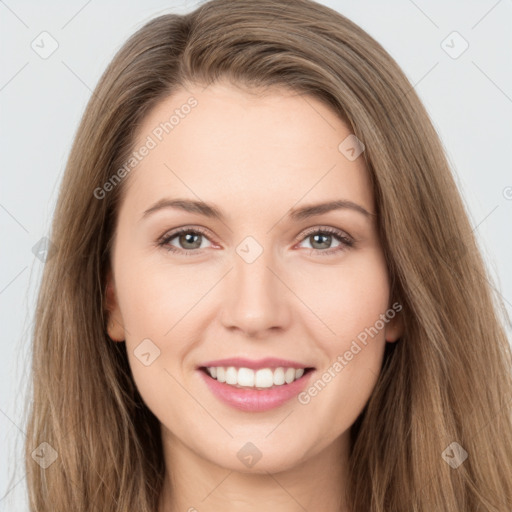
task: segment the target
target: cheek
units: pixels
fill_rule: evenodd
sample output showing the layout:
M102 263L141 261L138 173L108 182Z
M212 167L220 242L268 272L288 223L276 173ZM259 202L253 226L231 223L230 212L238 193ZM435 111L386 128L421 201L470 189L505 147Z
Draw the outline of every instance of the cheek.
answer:
M150 262L150 258L132 252L128 257L126 253L116 261L116 288L126 336L126 347L133 378L140 393L147 405L159 418L165 403L165 414L172 415L175 404L186 403L189 399L177 382L183 382L183 366L190 367L189 356L191 350L201 339L201 332L206 327L207 313L206 309L208 293L216 279L212 268L208 273L197 270L197 266L186 264L182 265ZM123 254L120 246L118 254Z
M388 322L395 314L386 316L389 306L389 288L388 275L384 260L380 253L376 252L365 259L361 258L354 267L341 269L334 280L332 270L324 275L320 272L316 274L315 289L306 287L312 283L306 277L301 293L310 304L315 304L315 312L334 334L323 328L321 337L313 327L314 321L304 324L309 330L324 355L323 363L315 378L298 400L309 411L311 417L323 417L327 422L321 427L325 435L335 436L352 424L363 409L369 398L379 375L385 347L385 328ZM330 430L330 434L325 433L325 429Z
M299 397L299 403L303 410L304 422L312 432L312 436L320 439L327 445L352 426L365 407L373 391L378 378L384 347L384 343L377 341L372 341L372 345L361 347L361 351L353 356L349 362L344 356L318 373L316 377Z
M116 276L119 302L126 328L132 339L142 336L160 339L171 337L174 326L192 310L211 287L210 270L208 275L193 265L171 263L167 264L160 261L156 263L147 258L141 256L120 262Z
M304 272L295 272L294 282L297 295L309 306L315 315L304 317L312 320L306 324L313 330L313 324L318 325L318 319L328 328L317 330L313 339L317 339L327 354L334 358L341 352L349 349L351 341L368 328L372 327L389 306L389 286L387 270L383 256L379 250L353 256L338 266L325 266L319 265L314 269L310 268Z

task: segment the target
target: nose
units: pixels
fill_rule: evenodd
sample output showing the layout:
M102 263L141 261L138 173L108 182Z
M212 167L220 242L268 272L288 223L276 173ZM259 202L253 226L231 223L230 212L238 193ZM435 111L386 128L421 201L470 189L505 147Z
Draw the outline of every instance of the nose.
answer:
M235 252L233 256L234 266L233 270L227 274L222 292L224 296L222 314L222 323L228 330L238 330L247 336L264 338L272 331L286 329L290 320L290 291L284 283L285 279L280 275L270 250L264 250L262 254L252 263L247 262Z

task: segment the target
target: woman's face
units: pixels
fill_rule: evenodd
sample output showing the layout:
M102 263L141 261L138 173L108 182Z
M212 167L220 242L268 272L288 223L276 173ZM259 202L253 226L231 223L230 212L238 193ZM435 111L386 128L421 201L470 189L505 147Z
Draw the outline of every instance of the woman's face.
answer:
M113 340L125 340L132 373L143 400L161 423L164 444L177 444L211 463L239 471L273 472L293 467L347 439L349 429L369 399L379 374L386 341L396 341L401 328L397 307L392 308L387 270L379 241L371 186L361 151L347 126L325 105L311 96L301 96L280 88L261 96L250 94L223 81L205 88L195 87L179 91L159 104L141 124L135 146L138 164L128 173L126 194L119 210L107 299L115 324L108 329Z

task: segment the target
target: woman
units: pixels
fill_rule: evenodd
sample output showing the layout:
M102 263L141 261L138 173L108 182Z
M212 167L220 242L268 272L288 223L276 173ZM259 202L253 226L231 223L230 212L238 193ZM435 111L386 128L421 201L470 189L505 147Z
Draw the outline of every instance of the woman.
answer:
M504 511L512 509L511 355L472 230L438 138L422 104L397 64L368 34L338 13L311 1L284 2L212 0L185 16L163 15L151 21L129 39L110 64L92 96L73 145L54 218L52 240L57 250L47 261L39 298L34 341L33 400L26 450L31 510L46 511L311 510L340 511Z

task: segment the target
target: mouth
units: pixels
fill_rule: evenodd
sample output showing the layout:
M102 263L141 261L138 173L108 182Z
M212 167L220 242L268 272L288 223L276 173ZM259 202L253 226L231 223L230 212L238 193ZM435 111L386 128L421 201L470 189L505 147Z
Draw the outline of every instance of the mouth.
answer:
M311 367L288 367L266 368L254 369L245 367L223 366L210 366L208 367L200 367L199 369L212 379L230 386L241 389L253 389L262 390L280 386L286 386L300 379L315 369Z
M259 361L251 361L243 359L226 360L211 362L197 368L199 374L209 390L219 401L226 405L245 412L262 412L279 407L290 401L300 393L306 386L316 368L304 366L300 363L274 359L267 359Z

